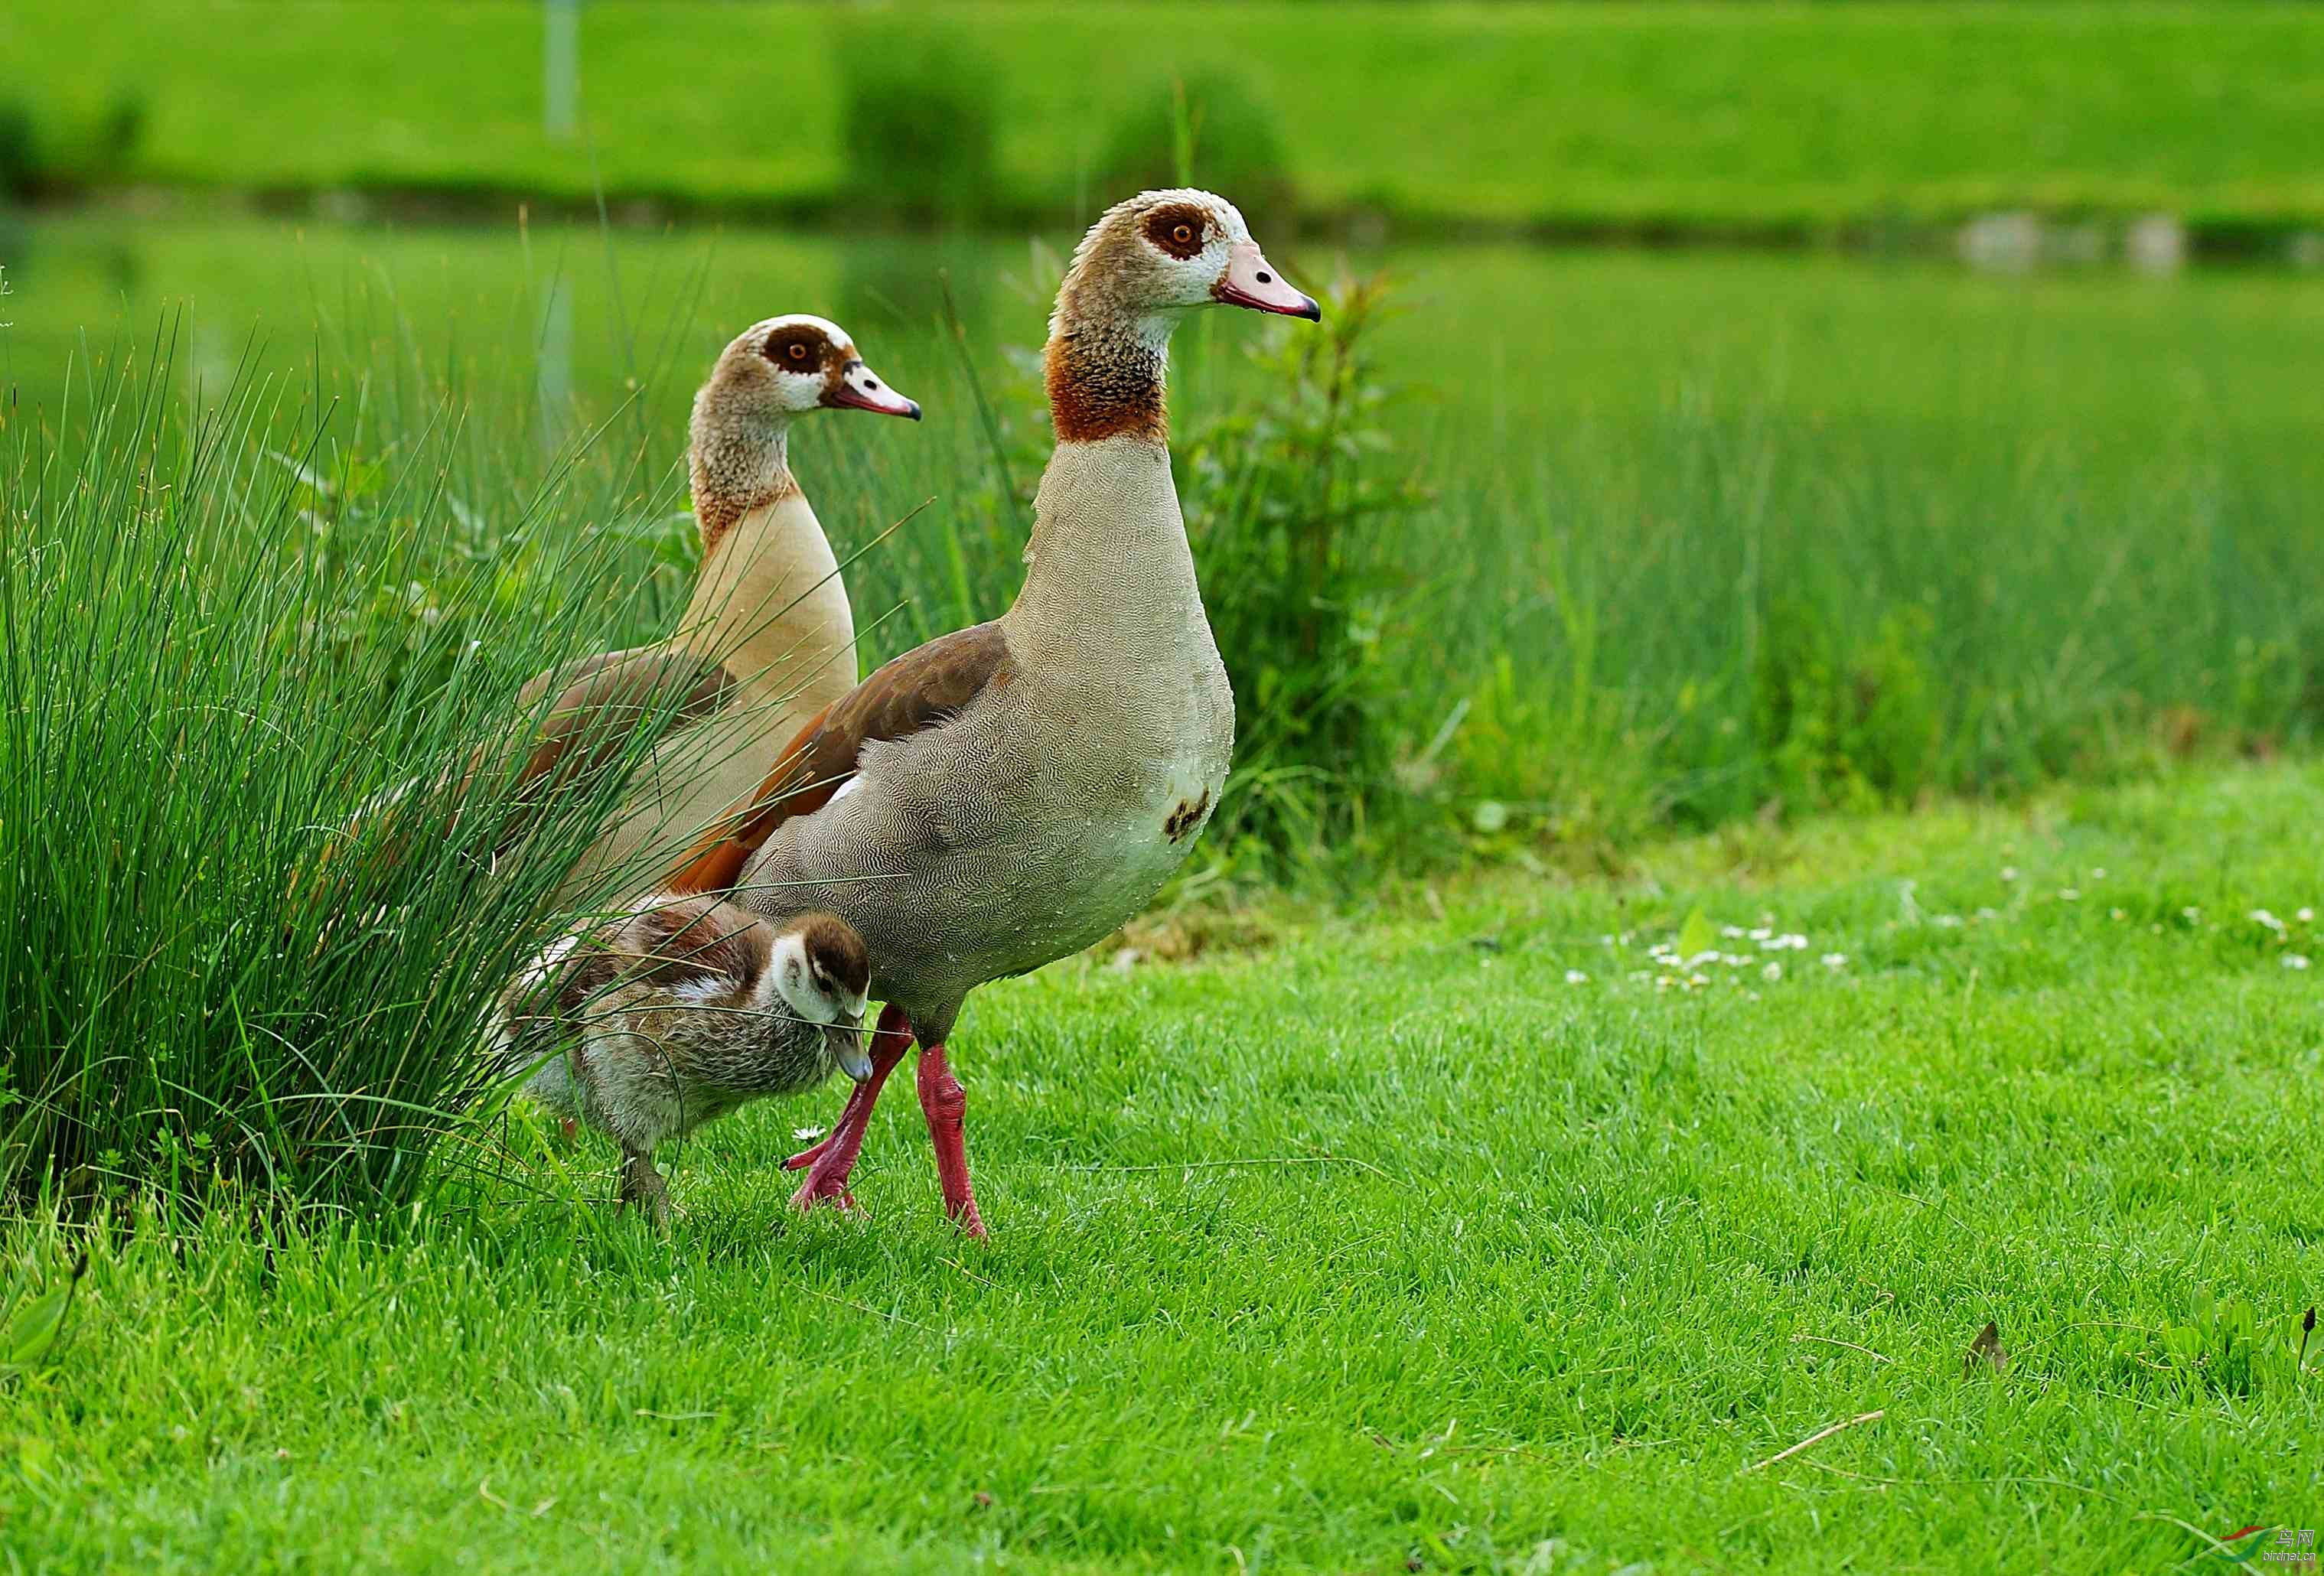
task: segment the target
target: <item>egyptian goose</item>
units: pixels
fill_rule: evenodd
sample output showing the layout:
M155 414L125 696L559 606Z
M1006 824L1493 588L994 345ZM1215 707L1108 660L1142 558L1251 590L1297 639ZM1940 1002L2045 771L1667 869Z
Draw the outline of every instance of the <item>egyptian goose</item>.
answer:
M811 1090L839 1068L860 1079L872 1074L861 1040L870 968L862 941L851 926L829 914L807 914L779 924L715 899L661 894L619 919L552 948L503 995L495 1046L511 1067L538 1065L527 1090L547 1108L605 1131L622 1149L620 1198L667 1223L667 1187L650 1157L656 1146L758 1098Z
M787 464L789 424L816 409L850 409L919 419L919 405L881 382L838 325L797 313L756 322L727 345L693 402L688 450L692 498L704 557L696 585L675 634L651 645L591 657L538 676L520 692L520 705L542 720L520 776L521 806L619 757L632 731L648 717L669 714L675 728L641 767L628 809L583 862L583 870L615 868L656 837L689 838L756 785L801 723L853 689L857 677L852 613L827 538Z
M673 882L679 890L719 891L748 873L739 904L766 913L825 908L853 924L871 949L873 992L886 1002L863 1078L826 1142L789 1162L809 1169L795 1203L843 1201L871 1110L888 1072L918 1038L919 1094L935 1147L947 1212L970 1234L983 1235L962 1139L964 1093L948 1068L945 1044L967 992L982 982L1026 972L1093 944L1142 908L1185 857L1216 806L1232 752L1233 698L1203 605L1166 446L1165 376L1168 336L1186 311L1217 302L1316 320L1321 309L1268 264L1234 207L1211 193L1177 189L1148 192L1109 209L1076 250L1052 316L1045 375L1057 446L1038 492L1024 587L1002 618L940 638L888 664L805 727L756 794L701 841Z

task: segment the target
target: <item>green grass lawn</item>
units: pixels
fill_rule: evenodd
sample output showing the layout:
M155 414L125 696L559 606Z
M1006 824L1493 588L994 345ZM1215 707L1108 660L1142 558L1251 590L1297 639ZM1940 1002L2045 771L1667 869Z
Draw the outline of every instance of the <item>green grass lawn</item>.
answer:
M66 1343L38 1372L0 1380L0 1547L16 1570L2138 1570L2207 1569L2204 1538L2255 1524L2315 1526L2323 1378L2295 1372L2296 1320L2324 1282L2315 1097L2324 1031L2324 769L2252 769L1993 809L1762 829L1647 850L1621 880L1582 886L1504 871L1333 917L1181 915L1150 926L1149 953L1213 944L1191 962L1075 960L978 996L956 1043L991 1244L966 1244L945 1227L908 1094L876 1120L856 1189L870 1220L791 1219L776 1160L837 1108L838 1092L745 1112L676 1156L679 1227L664 1241L610 1213L610 1155L586 1147L570 1169L520 1130L400 1231L253 1240L227 1211L190 1232L97 1233ZM5 1240L15 1273L55 1277L67 1249L51 1229L14 1227ZM1650 955L1699 909L1725 960L1670 968ZM2007 1370L1963 1378L1962 1353L1996 1320Z
M1 97L27 103L55 164L70 172L115 103L142 106L144 134L125 164L97 178L235 188L364 187L589 196L598 189L711 203L811 206L853 198L841 145L843 32L943 26L991 105L1004 205L1089 212L1088 179L1126 108L1182 77L1231 73L1273 114L1296 186L1316 207L1524 226L1788 226L1936 220L1993 207L2124 213L2163 207L2209 221L2314 224L2324 209L2324 14L2283 5L950 5L862 14L822 4L591 3L581 32L586 141L557 145L542 134L540 7L473 0L124 0L97 17L65 5L17 5L0 17Z

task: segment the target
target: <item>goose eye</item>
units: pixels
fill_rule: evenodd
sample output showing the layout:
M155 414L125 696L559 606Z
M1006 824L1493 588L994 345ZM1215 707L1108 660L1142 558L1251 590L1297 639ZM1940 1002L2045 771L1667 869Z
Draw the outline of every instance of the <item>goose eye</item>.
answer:
M787 347L786 355L794 362L804 361L807 354L806 346L802 343L794 342Z
M1192 227L1185 223L1181 223L1174 226L1172 233L1173 239L1182 244L1190 244L1194 237Z

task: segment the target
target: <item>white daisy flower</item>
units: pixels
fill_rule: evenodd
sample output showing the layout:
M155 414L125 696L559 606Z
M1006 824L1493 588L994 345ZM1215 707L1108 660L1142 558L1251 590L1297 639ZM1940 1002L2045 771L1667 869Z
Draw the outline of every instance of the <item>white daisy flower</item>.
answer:
M2249 912L2248 918L2279 935L2284 934L2287 928L2285 923L2264 908L2256 908Z
M795 1129L793 1134L795 1140L810 1142L819 1140L825 1134L826 1129L819 1126L807 1126Z
M1569 969L1564 974L1565 982L1570 985L1578 985L1587 983L1590 977L1585 972L1576 969Z
M1778 982L1783 976L1783 966L1780 962L1770 962L1762 969L1762 977L1770 982Z
M2004 866L1999 872L1999 879L2006 882L2015 882L2019 878L2020 872L2015 866Z
M1847 954L1839 953L1829 953L1822 955L1821 961L1826 968L1837 970L1845 967L1849 961Z
M2294 917L2297 921L2303 924L2312 923L2314 918L2314 911L2312 908L2303 907L2297 910Z
M2305 955L2294 954L2287 954L2282 958L2283 966L2297 971L2304 971L2310 967L2310 959Z

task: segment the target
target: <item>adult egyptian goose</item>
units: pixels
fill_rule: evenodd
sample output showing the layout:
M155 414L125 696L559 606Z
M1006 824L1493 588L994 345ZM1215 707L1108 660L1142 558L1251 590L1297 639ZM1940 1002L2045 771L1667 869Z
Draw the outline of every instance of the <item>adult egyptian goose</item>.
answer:
M983 1234L961 1138L965 1097L948 1068L945 1045L967 992L982 982L1028 971L1094 943L1139 909L1182 862L1213 812L1229 769L1234 723L1232 694L1203 606L1167 452L1165 373L1169 334L1188 310L1219 303L1314 319L1321 310L1268 264L1233 205L1202 190L1146 192L1107 211L1075 251L1051 320L1045 373L1057 447L1038 488L1024 587L1006 615L935 641L890 663L810 723L727 830L706 837L675 881L680 890L719 890L746 877L739 904L766 913L826 908L853 923L870 947L874 993L886 1001L864 1078L827 1141L790 1162L811 1169L794 1203L840 1200L885 1075L918 1037L918 1083L949 1214L972 1234Z
M673 635L649 646L603 654L539 675L520 692L520 705L542 719L520 779L533 796L553 792L590 768L617 758L633 730L649 716L674 714L674 729L641 770L628 810L599 843L584 867L616 865L657 836L688 838L759 783L801 723L851 691L857 679L852 612L829 541L787 464L790 422L816 409L857 410L919 419L920 406L881 382L838 325L798 313L759 321L727 345L693 403L688 467L703 558L696 586Z
M620 918L552 948L503 994L494 1043L511 1067L538 1065L527 1090L549 1109L607 1132L622 1149L620 1198L666 1223L667 1184L651 1162L654 1147L760 1097L811 1090L840 1068L861 1079L872 1073L862 1045L869 964L862 939L847 923L828 914L807 914L778 925L715 899L660 894Z

